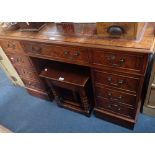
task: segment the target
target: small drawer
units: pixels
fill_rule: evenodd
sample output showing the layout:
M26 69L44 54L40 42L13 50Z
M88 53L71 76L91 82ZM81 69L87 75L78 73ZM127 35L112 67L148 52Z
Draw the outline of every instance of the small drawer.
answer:
M21 55L10 54L8 55L7 55L10 60L12 63L12 64L16 65L20 65L20 67L25 66L23 67L29 68L33 68L33 67L30 61L31 61L28 57Z
M37 73L31 70L25 68L19 67L18 68L15 66L16 69L19 74L22 78L31 79L36 81L40 81L39 80Z
M134 118L135 116L135 109L130 108L126 106L124 106L118 103L110 101L110 100L105 99L101 97L97 97L96 100L96 106L97 108L106 110L110 112L125 116L130 118Z
M45 88L41 82L37 82L24 79L22 79L22 80L27 88L35 89L36 90L45 91Z
M107 72L94 70L93 74L94 76L94 80L95 84L101 84L105 85L110 86L124 90L125 90L136 93L138 91L140 80L140 78L131 77L127 76L108 73Z
M15 54L19 53L23 53L23 49L22 46L21 46L19 41L13 40L0 40L0 43L3 49L6 53L17 53Z
M104 88L98 87L96 86L95 88L96 96L103 97L105 99L109 99L107 100L113 101L124 104L128 104L127 105L135 107L136 105L136 95L133 95L125 93L119 91L115 91L108 88Z
M53 59L58 59L72 61L74 64L74 62L85 63L89 63L89 54L87 50L87 49L79 47L67 46L51 45L45 44L33 43L27 42L23 42L22 44L24 49L26 53L37 55L41 55L47 57L49 57Z
M118 53L116 50L114 53L110 52L102 51L93 51L93 55L92 56L93 62L94 64L102 67L102 66L105 67L112 67L117 68L124 69L136 72L144 72L144 68L142 64L147 65L144 62L144 56L136 54L130 55L132 54L128 54Z

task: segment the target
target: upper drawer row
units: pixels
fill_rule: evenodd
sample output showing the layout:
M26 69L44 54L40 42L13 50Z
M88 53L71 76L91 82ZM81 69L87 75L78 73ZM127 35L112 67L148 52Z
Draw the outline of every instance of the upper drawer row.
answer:
M18 42L20 41L12 40L3 40L0 42L3 49L7 52L20 53L24 53L24 52L29 54L39 56L43 56L47 58L69 62L80 64L87 64L92 65L95 67L101 67L99 68L106 67L110 67L123 69L132 71L142 73L145 71L146 67L147 57L142 54L138 53L131 53L115 51L109 50L110 51L99 49L93 49L93 50L88 48L76 46L67 46L51 44L39 43L24 41Z

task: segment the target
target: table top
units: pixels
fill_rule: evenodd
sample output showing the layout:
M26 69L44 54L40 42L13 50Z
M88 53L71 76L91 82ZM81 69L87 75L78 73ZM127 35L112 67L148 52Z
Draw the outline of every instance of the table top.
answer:
M46 25L38 32L22 32L18 30L14 31L3 31L0 27L0 39L12 39L21 40L34 41L41 42L58 44L69 45L73 45L87 47L101 48L108 49L114 49L132 51L148 53L153 53L154 51L155 38L154 35L154 23L148 23L146 30L141 40L136 40L118 39L104 38L94 37L94 35L83 35L79 36L73 35L65 35L61 33L57 27L56 23L46 23Z

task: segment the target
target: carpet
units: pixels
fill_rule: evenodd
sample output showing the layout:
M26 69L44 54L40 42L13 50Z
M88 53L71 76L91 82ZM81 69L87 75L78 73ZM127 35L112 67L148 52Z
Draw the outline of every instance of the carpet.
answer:
M117 125L103 120L95 117L93 114L91 117L87 117L81 114L71 111L58 107L56 103L43 100L29 95L25 89L14 85L9 80L3 72L4 71L0 70L0 124L1 124L8 128L12 131L18 133L114 133L127 133L138 132L142 133L151 132L155 132L155 117L148 116L144 114L140 114L138 118L137 124L135 126L134 131Z

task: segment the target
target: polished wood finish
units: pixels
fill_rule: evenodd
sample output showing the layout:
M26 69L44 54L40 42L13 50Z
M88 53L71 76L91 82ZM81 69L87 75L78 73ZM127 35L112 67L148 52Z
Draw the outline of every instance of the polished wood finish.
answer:
M128 39L140 39L142 37L143 33L144 29L145 30L147 23L141 22L142 23L138 22L121 22L123 23L117 22L98 22L97 25L97 32L99 36L106 37L112 37Z
M135 76L127 74L120 73L116 72L117 71L111 73L111 72L106 71L102 70L98 70L94 69L93 72L94 79L94 83L97 85L101 85L105 86L103 85L109 86L114 88L119 89L123 91L128 91L132 93L134 93L138 92L138 87L140 84L140 78L139 76Z
M96 96L99 97L103 97L105 99L116 102L123 104L127 107L128 106L130 106L135 107L136 105L135 106L136 100L136 95L131 94L122 92L120 91L113 90L109 88L97 86L95 88L96 92Z
M86 48L83 48L71 46L67 46L53 45L43 44L43 43L38 45L37 43L26 42L22 42L23 47L24 51L30 54L43 56L49 58L56 60L61 60L66 61L64 60L78 63L89 63L89 53L88 53Z
M146 69L146 65L145 64L141 64L141 62L143 62L147 61L147 57L146 56L142 54L132 53L132 54L127 52L121 51L114 52L116 51L114 50L110 51L106 50L94 50L92 54L93 60L93 64L97 66L106 67L111 67L122 70L128 70L134 72L144 73Z
M153 24L149 23L143 36L139 41L123 39L113 39L101 38L93 35L94 27L88 31L91 35L83 35L78 36L74 35L65 35L57 28L57 24L53 23L48 23L42 30L37 33L16 31L12 32L5 32L0 29L0 43L3 49L9 57L13 55L16 60L12 62L16 69L27 85L26 87L31 94L38 96L42 96L41 94L48 96L49 87L47 87L46 83L38 77L44 67L52 62L60 63L60 67L67 63L70 65L77 65L81 67L82 75L86 66L89 73L91 71L91 75L88 74L91 82L93 83L93 89L95 101L95 106L94 111L95 115L127 127L133 127L135 123L139 112L142 99L144 81L148 72L149 65L149 61L154 50L154 37L153 33L154 29ZM44 90L40 91L41 85L45 85L46 93ZM34 86L32 83L29 85L28 81L34 81ZM64 86L62 82L59 86ZM83 96L83 101L86 101ZM53 91L55 96L56 92ZM17 57L23 57L23 59ZM84 96L86 96L83 91Z
M22 54L23 52L23 50L19 42L15 40L1 40L1 45L3 49L4 49L6 53L14 53L19 54L17 53Z
M11 54L7 54L8 57L14 66L20 66L18 67L24 66L25 68L32 69L33 68L33 64L32 64L30 59L28 57L21 55Z

